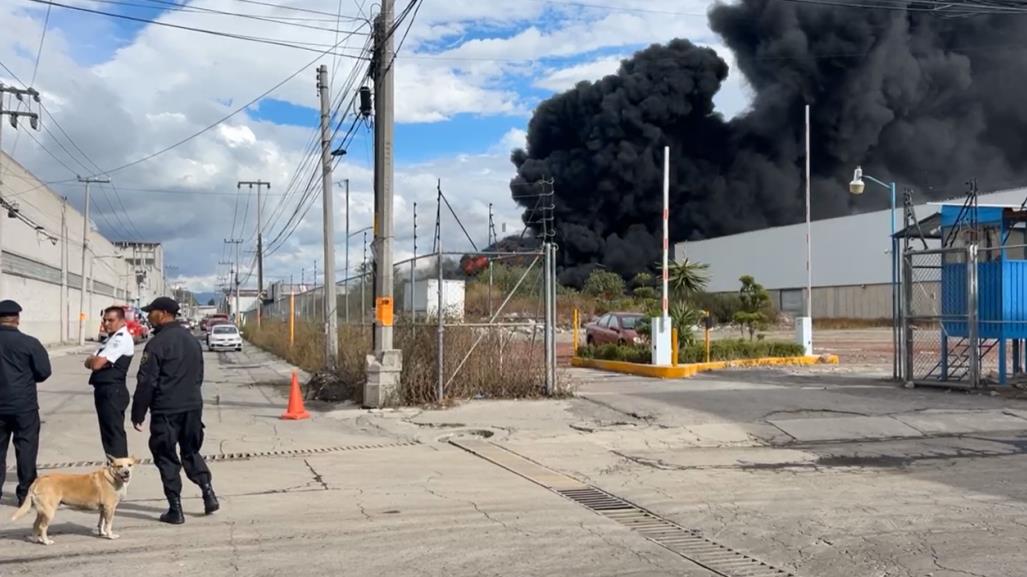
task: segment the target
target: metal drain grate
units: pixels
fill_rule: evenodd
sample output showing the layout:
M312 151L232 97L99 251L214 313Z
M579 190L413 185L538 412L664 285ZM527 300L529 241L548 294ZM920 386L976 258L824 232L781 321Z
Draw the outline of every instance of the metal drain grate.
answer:
M418 441L354 445L318 448L255 452L229 453L203 456L207 462L218 462L241 461L265 458L275 458L305 456L363 450L407 447L419 445ZM38 464L36 468L42 470L53 469L82 468L95 468L104 466L107 461L97 460L95 461L86 461L47 463ZM153 462L151 458L144 458L139 460L139 464L147 465ZM7 472L12 472L16 469L12 466L7 468Z
M547 468L499 445L481 440L453 439L450 443L561 495L603 516L635 531L648 540L722 577L796 577L793 573L780 569L707 538L698 531L685 528L621 498Z
M592 487L581 489L561 490L557 493L637 532L647 539L719 575L726 577L796 577L792 573L775 567L704 537L699 532L682 527L613 495Z

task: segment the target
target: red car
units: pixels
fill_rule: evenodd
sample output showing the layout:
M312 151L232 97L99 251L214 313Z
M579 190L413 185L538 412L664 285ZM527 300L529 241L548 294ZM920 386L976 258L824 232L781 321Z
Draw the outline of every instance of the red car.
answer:
M612 312L601 316L585 326L586 332L586 344L591 345L600 345L609 343L624 344L637 344L643 341L636 331L637 322L645 317L643 314L631 312Z
M149 337L150 330L148 324L145 319L145 314L139 309L130 305L115 305L122 306L125 312L126 327L132 336L135 343L145 340ZM98 333L98 342L104 342L108 336L102 321ZM103 315L101 310L101 319Z

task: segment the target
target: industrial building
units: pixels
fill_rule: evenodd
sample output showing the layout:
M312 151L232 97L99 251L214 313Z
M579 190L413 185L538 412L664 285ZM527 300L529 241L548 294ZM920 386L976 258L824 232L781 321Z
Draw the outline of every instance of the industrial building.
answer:
M132 269L135 285L135 303L142 306L159 296L165 296L169 294L166 285L165 267L163 247L160 243L154 242L128 241L120 241L114 243L125 261Z
M892 214L890 209L816 221L812 222L812 315L814 319L887 319L890 323L892 316L892 263L891 248ZM678 262L686 258L709 266L709 292L736 292L740 286L739 277L750 274L770 292L773 303L780 311L795 315L802 313L807 282L806 259L806 224L800 223L698 241L676 243L673 256ZM979 195L980 205L1020 205L1027 197L1027 187ZM913 207L918 220L939 213L939 203L921 203ZM896 231L904 228L901 198L894 217ZM964 201L961 196L950 201L959 204Z
M99 327L100 311L107 306L138 301L139 286L135 282L136 272L119 247L99 233L93 222L89 222L89 247L86 257L86 298L81 311L79 307L82 284L83 215L11 157L0 151L0 246L3 250L0 280L0 298L17 300L23 308L21 329L48 344L77 340L81 318L86 338L95 338ZM154 275L154 281L163 287L164 277L162 271Z

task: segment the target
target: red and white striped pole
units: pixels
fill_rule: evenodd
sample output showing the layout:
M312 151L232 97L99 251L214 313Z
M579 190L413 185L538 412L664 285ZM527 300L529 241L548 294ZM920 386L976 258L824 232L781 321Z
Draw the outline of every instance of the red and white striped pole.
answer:
M664 153L663 207L662 215L663 233L662 256L662 317L664 324L669 315L668 310L668 296L669 274L668 270L669 248L669 160L670 149L669 146L664 146Z

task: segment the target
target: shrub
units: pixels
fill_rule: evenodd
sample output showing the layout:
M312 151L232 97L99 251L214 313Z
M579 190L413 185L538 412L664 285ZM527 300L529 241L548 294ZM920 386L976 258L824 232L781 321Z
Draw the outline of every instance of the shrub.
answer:
M717 324L725 324L734 322L734 315L741 310L741 299L737 293L704 293L696 296L696 305L703 310L708 311Z
M770 357L791 357L804 355L804 349L802 345L789 341L762 340L752 341L741 339L712 340L710 351L710 361L717 361ZM704 362L705 358L705 348L703 343L696 343L679 350L679 362L684 363Z
M751 341L740 339L711 341L711 361L720 361L772 357L788 357L803 356L804 350L800 344L788 341L775 341L771 340ZM647 364L651 363L651 351L647 345L627 345L608 344L604 345L579 347L577 356L584 358ZM705 361L705 351L703 343L688 344L679 350L679 363L695 363Z
M632 290L632 295L639 299L648 300L656 300L660 298L660 292L655 287L649 286L640 286Z
M592 271L586 280L582 291L592 296L601 297L608 299L613 299L623 296L625 289L625 284L623 278L619 275L610 271L596 268Z
M603 360L618 361L647 364L651 362L651 352L648 346L644 345L635 345L603 344L605 345L583 347L579 349L579 356L585 358L591 358Z
M739 291L739 297L741 305L740 310L735 312L733 320L748 331L750 340L754 339L755 331L765 329L773 318L773 309L768 292L751 276L745 275L739 278L742 285Z

